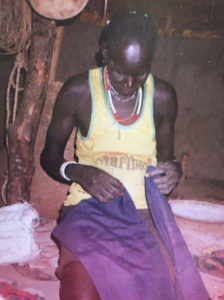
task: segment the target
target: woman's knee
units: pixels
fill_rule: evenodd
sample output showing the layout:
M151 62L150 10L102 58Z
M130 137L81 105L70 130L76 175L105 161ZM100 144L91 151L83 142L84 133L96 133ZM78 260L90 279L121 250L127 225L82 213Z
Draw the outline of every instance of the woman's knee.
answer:
M61 285L60 290L61 300L100 300L99 294L93 282L88 273L80 261L76 261L66 264L62 270L61 279Z

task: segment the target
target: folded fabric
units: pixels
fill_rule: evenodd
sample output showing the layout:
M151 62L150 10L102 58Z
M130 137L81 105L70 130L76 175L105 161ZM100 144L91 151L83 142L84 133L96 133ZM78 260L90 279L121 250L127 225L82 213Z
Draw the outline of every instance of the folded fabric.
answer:
M38 227L39 223L39 216L37 212L32 205L26 202L21 203L7 206L0 208L0 265L5 265L15 263L23 263L31 261L38 257L40 253L40 249L36 242L35 237L36 228Z

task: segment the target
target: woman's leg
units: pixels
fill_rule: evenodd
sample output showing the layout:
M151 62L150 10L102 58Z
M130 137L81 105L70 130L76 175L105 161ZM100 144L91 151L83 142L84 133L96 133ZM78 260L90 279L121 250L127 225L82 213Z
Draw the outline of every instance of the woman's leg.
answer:
M61 281L60 292L61 300L100 300L99 294L98 293L88 273L80 261L74 261L69 263L63 268L61 277Z
M74 254L71 253L68 249L61 245L60 250L60 254L59 265L56 273L59 278L61 282L60 289L60 294L61 300L101 300L91 278L83 265Z

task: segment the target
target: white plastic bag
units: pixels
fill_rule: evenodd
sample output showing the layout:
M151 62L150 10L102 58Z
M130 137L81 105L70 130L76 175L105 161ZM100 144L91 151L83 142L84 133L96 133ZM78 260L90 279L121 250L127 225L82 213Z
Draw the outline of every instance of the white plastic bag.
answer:
M34 238L35 230L39 224L39 216L37 212L31 205L26 202L22 203L9 206L4 207L0 209L0 265L4 265L14 263L23 263L28 262L36 258L39 254L40 250L35 241L35 236Z

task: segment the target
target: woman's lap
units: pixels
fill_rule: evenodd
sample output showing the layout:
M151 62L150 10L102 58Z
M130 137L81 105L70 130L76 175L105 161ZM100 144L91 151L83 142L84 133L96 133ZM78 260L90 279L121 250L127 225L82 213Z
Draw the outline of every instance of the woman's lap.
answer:
M160 247L166 262L168 266L171 277L174 283L174 272L172 264L169 255L166 250L161 240L153 223L153 221L149 212L147 209L142 209L137 211L139 214L146 223L151 233L153 234L157 241ZM76 255L75 255L62 245L60 245L60 252L59 263L58 267L56 271L56 275L57 275L59 279L61 279L62 273L63 268L68 264L72 262L76 262L78 264L82 264L79 260Z

